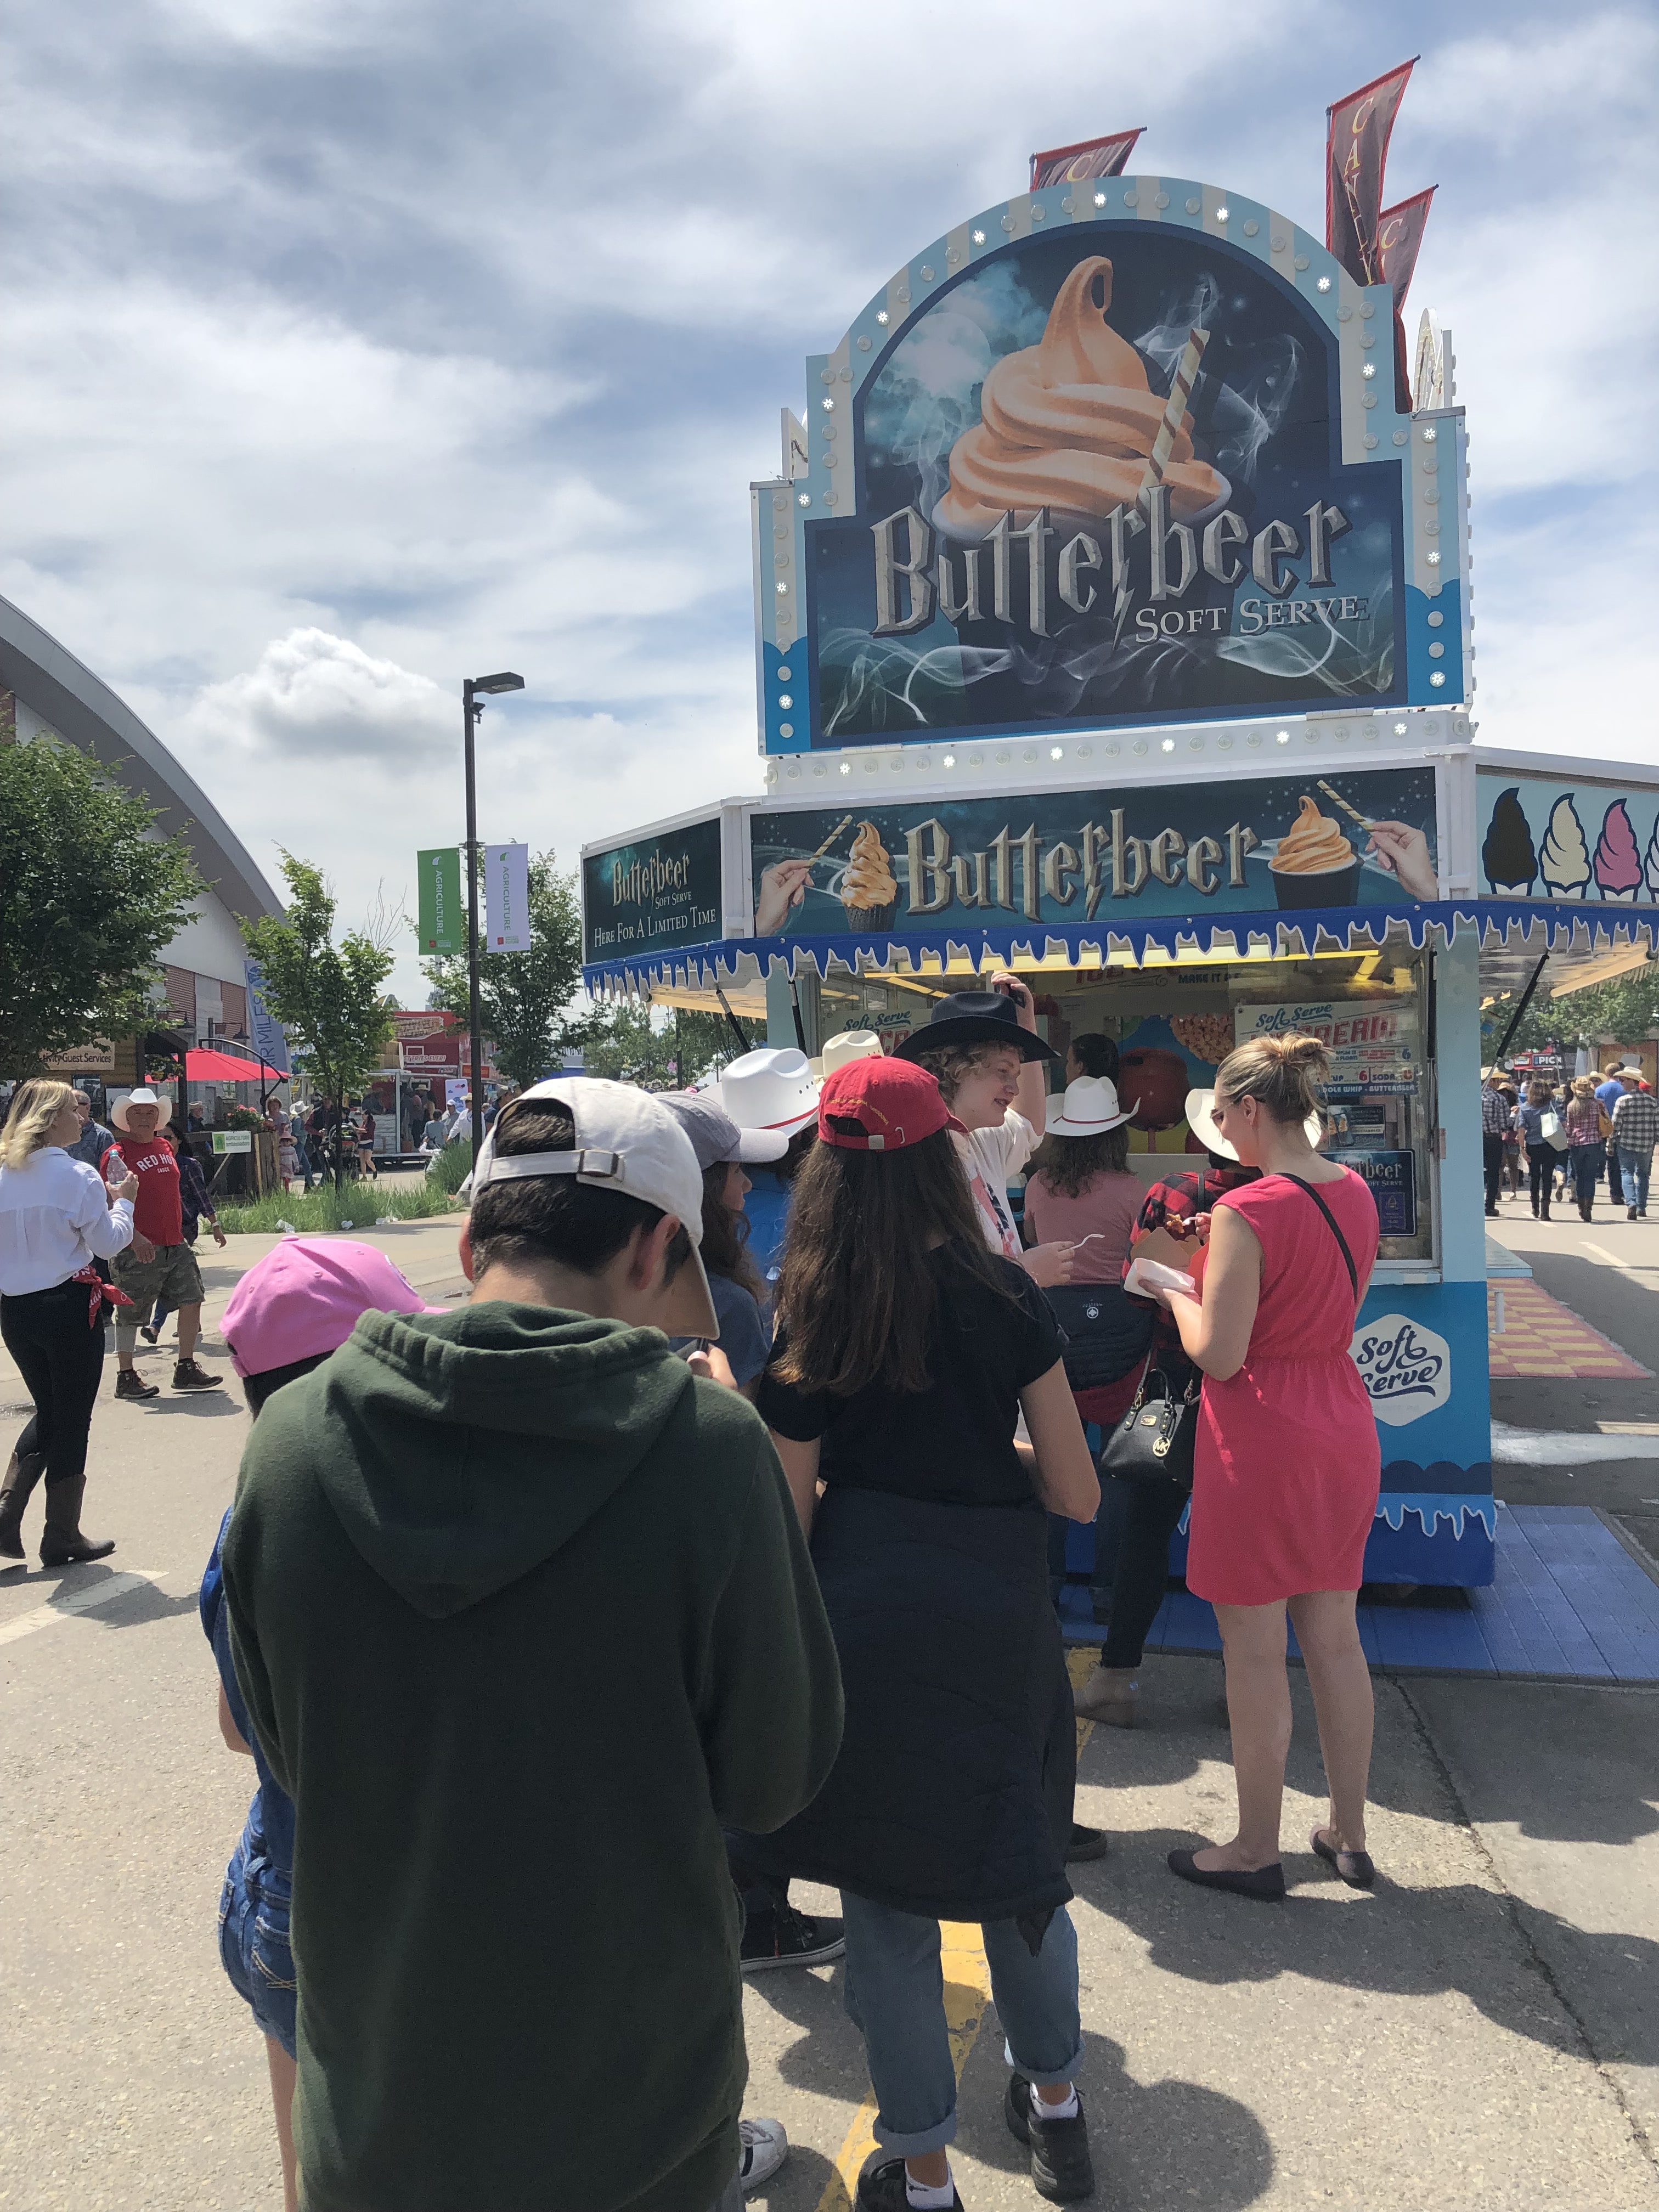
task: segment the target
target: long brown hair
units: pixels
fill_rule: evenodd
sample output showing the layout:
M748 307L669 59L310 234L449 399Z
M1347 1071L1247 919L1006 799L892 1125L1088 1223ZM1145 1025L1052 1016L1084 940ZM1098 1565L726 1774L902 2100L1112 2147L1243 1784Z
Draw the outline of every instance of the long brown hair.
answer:
M1079 1138L1049 1135L1044 1138L1030 1166L1029 1178L1040 1179L1056 1194L1079 1199L1099 1176L1127 1172L1128 1135L1127 1123L1114 1129Z
M941 1240L951 1264L966 1275L1012 1297L981 1235L969 1184L945 1130L890 1155L819 1143L811 1150L796 1180L778 1291L777 1310L785 1346L775 1370L781 1380L804 1389L848 1396L873 1383L902 1392L921 1391L931 1381L927 1356L935 1306L935 1252Z
M720 1160L703 1171L703 1191L701 1255L707 1272L733 1281L760 1302L764 1301L764 1288L757 1268L747 1249L751 1227L744 1213L732 1211L725 1202L724 1194L732 1163Z

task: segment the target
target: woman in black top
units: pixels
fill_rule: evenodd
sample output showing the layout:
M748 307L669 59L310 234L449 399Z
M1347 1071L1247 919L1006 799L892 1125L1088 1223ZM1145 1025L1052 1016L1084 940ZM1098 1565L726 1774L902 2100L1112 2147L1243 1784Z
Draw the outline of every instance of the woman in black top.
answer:
M1060 1336L1046 1301L1021 1268L987 1249L949 1134L952 1123L931 1074L892 1058L860 1060L834 1072L819 1099L818 1139L798 1179L779 1288L779 1334L758 1396L811 1546L842 1668L847 1719L839 1760L815 1803L764 1845L780 1867L840 1887L846 1924L848 2008L864 2034L879 2109L876 2138L896 2154L860 2178L857 2202L869 2212L957 2203L945 2148L955 2134L956 2086L941 1995L939 1920L980 1922L1000 2016L1016 2061L1006 2110L1044 2195L1070 2198L1092 2188L1085 2124L1072 2084L1080 2055L1075 1944L1064 1864L1074 1775L1074 1741L1064 1656L1048 1591L1045 1508L1089 1521L1099 1491L1061 1362ZM1023 1408L1032 1445L1014 1441Z

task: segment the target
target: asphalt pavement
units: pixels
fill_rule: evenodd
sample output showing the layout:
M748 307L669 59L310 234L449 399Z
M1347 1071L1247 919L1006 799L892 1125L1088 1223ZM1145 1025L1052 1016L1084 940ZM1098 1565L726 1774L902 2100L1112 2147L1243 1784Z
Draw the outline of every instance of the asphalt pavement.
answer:
M1225 1832L1232 1795L1216 1661L1160 1656L1142 1674L1146 1725L1131 1734L1093 1729L1081 1749L1079 1816L1111 1830L1111 1855L1075 1869L1090 2110L1103 2204L1120 2212L1160 2207L1565 2208L1565 2212L1659 2212L1659 1692L1446 1677L1380 1681L1371 1845L1383 1878L1369 1896L1328 1880L1304 1842L1320 1813L1318 1751L1300 1672L1285 1834L1291 1897L1279 1908L1189 1890L1164 1868L1168 1848ZM274 2212L280 2202L261 2043L217 1965L215 1919L220 1878L244 1814L249 1769L219 1744L213 1668L195 1615L195 1586L232 1488L247 1419L237 1391L116 1405L112 1362L94 1429L87 1525L118 1539L110 1560L63 1573L0 1576L0 1867L5 2039L0 2052L0 2205L7 2212ZM746 1991L751 2111L782 2118L795 2145L789 2164L754 2203L787 2212L838 2208L871 2137L861 2047L842 2010L840 1968L757 1977ZM1507 1206L1496 1231L1555 1291L1645 1364L1659 1370L1659 1232L1607 1219L1530 1231ZM1000 2117L1001 2045L969 1933L948 1954L947 1998L963 2056L957 2182L969 2208L1036 2203ZM1500 1417L1516 1427L1604 1441L1623 1422L1659 1427L1659 1384L1503 1383ZM1659 1459L1502 1469L1505 1493L1639 1509L1659 1488ZM371 1231L434 1302L461 1291L453 1220ZM225 1255L207 1249L209 1363L229 1375L213 1329L236 1275L270 1240L236 1239ZM166 1354L143 1355L164 1382Z

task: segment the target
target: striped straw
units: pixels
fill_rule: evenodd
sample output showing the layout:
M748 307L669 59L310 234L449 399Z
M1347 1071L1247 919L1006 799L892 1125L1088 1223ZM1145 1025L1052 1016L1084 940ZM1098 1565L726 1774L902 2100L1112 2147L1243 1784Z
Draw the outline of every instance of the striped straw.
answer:
M1151 491L1161 483L1175 441L1179 434L1200 362L1211 333L1194 325L1191 330L1175 374L1164 412L1137 495L1137 503L1145 504Z

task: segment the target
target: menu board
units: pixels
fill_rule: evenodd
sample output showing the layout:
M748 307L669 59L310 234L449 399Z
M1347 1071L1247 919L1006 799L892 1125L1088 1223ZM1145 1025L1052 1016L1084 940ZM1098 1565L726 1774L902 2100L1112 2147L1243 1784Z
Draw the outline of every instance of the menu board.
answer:
M1271 1005L1241 1005L1235 1009L1235 1037L1240 1046L1263 1036L1312 1035L1327 1046L1333 1070L1326 1095L1332 1100L1415 1096L1421 1069L1421 1052L1416 1000L1403 997L1398 1000L1296 1002Z

